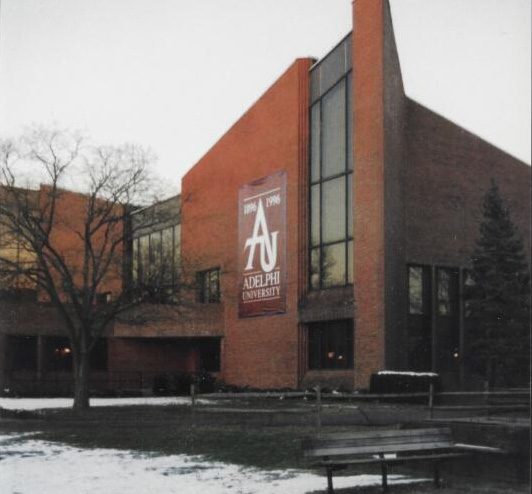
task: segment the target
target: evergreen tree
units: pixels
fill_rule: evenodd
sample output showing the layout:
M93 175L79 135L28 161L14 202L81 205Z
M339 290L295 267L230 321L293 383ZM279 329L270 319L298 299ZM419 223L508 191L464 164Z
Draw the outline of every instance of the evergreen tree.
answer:
M469 337L470 342L468 359L478 371L482 373L491 385L510 385L521 384L529 376L530 306L530 272L524 250L523 240L517 228L511 221L509 209L500 195L494 179L483 201L483 220L480 225L480 232L471 260L472 265L471 280L466 294L471 325Z

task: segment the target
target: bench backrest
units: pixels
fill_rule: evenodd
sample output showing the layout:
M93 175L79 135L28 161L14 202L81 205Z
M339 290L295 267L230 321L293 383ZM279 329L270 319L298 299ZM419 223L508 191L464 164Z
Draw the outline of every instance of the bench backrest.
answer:
M337 433L325 435L303 441L304 454L308 457L331 457L385 453L408 452L452 448L454 444L450 428L432 428L428 429L386 430L351 433Z

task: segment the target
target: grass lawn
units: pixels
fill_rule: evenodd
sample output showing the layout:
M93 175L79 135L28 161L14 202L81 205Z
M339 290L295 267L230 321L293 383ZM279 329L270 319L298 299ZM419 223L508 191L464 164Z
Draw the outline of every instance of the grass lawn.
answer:
M94 408L82 413L76 413L69 409L41 411L37 413L25 413L23 418L16 418L16 413L0 420L0 432L23 432L40 431L39 439L59 442L83 448L111 448L147 452L157 455L177 454L202 455L211 460L269 469L300 469L306 467L301 451L301 439L317 432L313 427L295 426L272 427L236 425L216 425L214 415L212 424L195 426L191 424L189 407L176 406L120 407ZM528 492L528 486L474 479L464 479L446 475L443 470L444 488L437 491L430 484L399 486L392 486L389 492L419 494L429 492L441 494L456 494L466 492L476 494L515 494ZM391 468L389 473L410 474L419 477L431 477L430 466L414 471L404 467ZM349 470L349 474L360 473L380 473L379 468L374 466L360 466L356 469ZM338 493L378 493L380 488L339 489ZM365 429L365 426L349 426L347 430ZM343 430L339 427L327 428L327 432Z

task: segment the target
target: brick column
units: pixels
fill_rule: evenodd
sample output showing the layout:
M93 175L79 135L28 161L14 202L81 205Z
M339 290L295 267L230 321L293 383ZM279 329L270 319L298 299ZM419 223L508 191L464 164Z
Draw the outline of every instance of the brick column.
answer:
M368 386L371 373L383 367L385 354L385 227L384 211L385 189L384 156L384 121L383 100L384 84L383 47L383 0L355 0L353 4L353 97L354 191L354 269L355 313L355 387L364 388Z

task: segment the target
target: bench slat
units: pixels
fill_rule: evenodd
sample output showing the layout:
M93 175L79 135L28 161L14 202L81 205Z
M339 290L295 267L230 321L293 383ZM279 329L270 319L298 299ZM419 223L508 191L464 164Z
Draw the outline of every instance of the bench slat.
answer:
M331 440L347 438L358 438L403 437L418 436L426 434L433 434L437 433L448 434L452 434L450 427L433 427L435 428L413 429L389 429L374 431L347 432L343 432L324 434L320 436L320 439L333 439Z
M409 444L375 445L359 447L354 446L350 447L337 447L333 446L326 448L318 448L305 451L305 456L317 457L318 456L352 455L357 455L381 453L386 453L438 449L449 449L454 447L454 443L450 441L443 441L439 442L433 442Z
M332 446L345 447L355 446L357 447L377 445L381 445L385 446L395 444L415 444L429 442L433 442L452 441L452 436L449 434L428 434L420 436L401 437L399 436L395 437L375 438L368 437L358 438L324 439L319 438L308 442L303 446L309 449L327 448Z
M383 461L388 464L395 463L395 464L404 463L411 461L434 460L457 458L471 456L471 454L463 452L464 453L448 453L429 455L416 455L382 459L376 458L348 459L326 460L313 463L312 466L330 466L339 465L362 464L381 464Z

